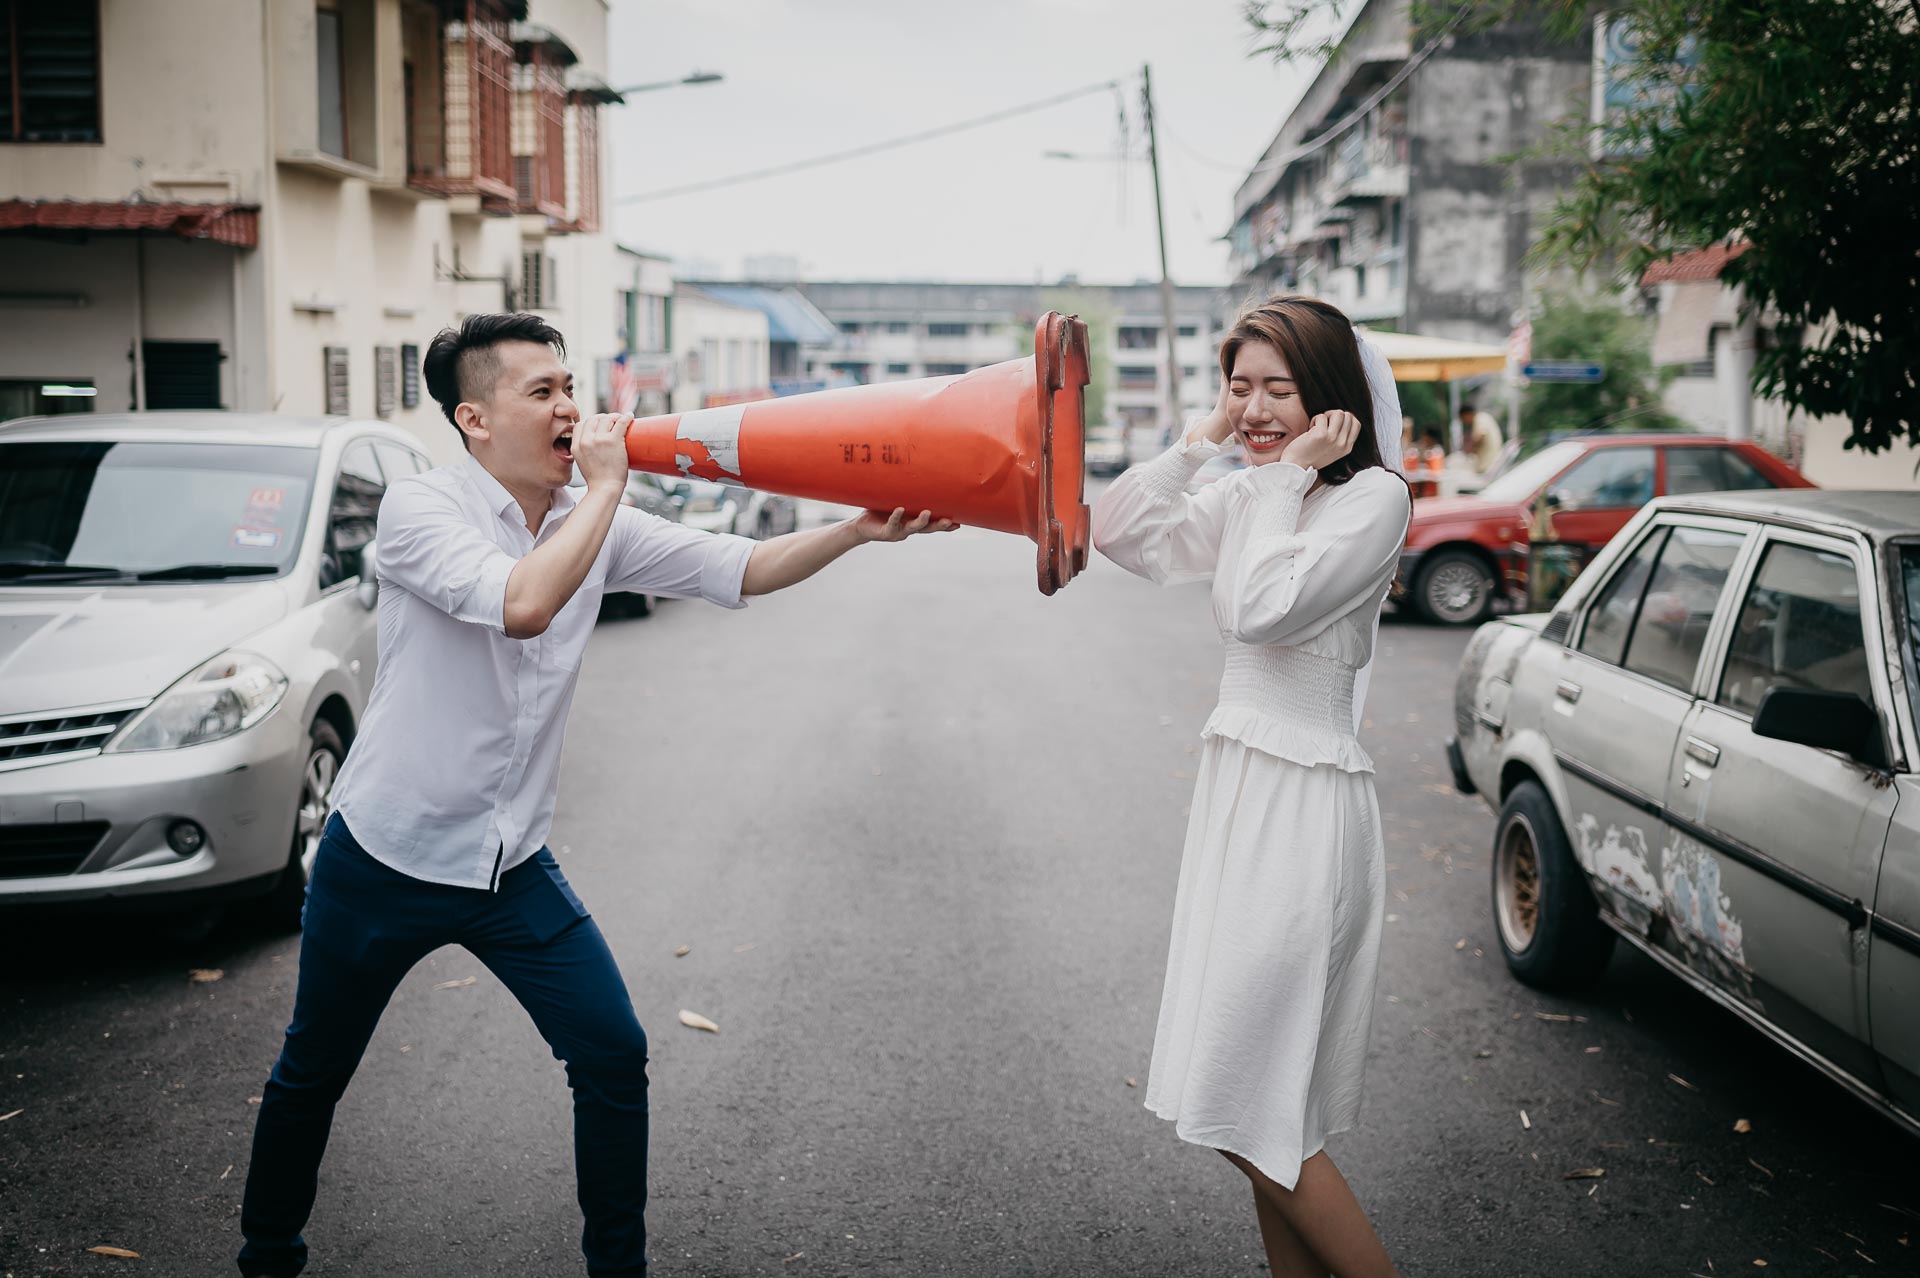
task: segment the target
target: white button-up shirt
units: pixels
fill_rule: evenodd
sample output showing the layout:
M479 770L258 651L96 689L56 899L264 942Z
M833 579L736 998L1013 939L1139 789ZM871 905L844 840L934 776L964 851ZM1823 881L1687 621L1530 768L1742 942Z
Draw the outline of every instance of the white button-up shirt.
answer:
M565 727L584 651L606 590L703 599L737 609L752 540L700 532L622 505L581 588L539 637L517 641L504 633L507 578L519 559L552 536L577 503L572 491L559 489L536 537L511 493L470 456L456 464L399 480L387 490L377 521L378 668L365 716L335 788L335 803L361 847L391 868L431 883L486 889L544 845L552 823Z

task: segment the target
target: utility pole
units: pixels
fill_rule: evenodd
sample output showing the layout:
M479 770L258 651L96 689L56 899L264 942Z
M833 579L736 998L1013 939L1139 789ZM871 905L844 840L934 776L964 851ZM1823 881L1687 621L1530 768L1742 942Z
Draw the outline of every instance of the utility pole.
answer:
M1177 346L1178 330L1176 315L1174 286L1168 271L1166 235L1158 158L1150 64L1142 69L1144 114L1153 182L1161 275L1161 288L1164 336L1166 340L1168 400L1170 413L1168 430L1178 433L1183 425L1180 358Z

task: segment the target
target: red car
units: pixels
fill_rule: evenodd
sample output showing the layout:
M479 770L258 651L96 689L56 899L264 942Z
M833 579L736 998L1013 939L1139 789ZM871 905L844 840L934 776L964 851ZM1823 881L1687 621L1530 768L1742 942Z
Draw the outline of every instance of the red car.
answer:
M1574 547L1582 560L1610 540L1645 503L1659 496L1726 490L1815 487L1794 469L1752 443L1705 435L1638 434L1577 437L1554 444L1498 474L1476 495L1416 499L1397 578L1408 599L1425 618L1447 624L1476 624L1489 616L1499 592L1526 599L1532 532L1537 523L1550 517L1552 541Z

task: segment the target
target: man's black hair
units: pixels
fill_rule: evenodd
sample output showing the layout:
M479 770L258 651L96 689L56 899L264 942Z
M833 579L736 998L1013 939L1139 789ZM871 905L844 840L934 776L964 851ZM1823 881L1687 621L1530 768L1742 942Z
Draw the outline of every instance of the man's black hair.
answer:
M461 402L487 398L498 380L502 369L493 348L504 342L522 341L546 344L563 360L566 354L563 336L539 316L526 313L486 313L467 316L457 328L444 328L432 339L421 364L428 391L457 430L456 408ZM462 442L466 444L466 432L460 431Z

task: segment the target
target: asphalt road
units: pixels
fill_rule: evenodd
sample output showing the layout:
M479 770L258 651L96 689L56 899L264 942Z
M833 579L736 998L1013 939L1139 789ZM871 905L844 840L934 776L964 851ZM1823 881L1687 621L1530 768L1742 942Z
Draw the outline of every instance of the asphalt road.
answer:
M1141 1106L1195 750L1221 660L1201 588L1160 591L1103 563L1051 600L1034 591L1031 547L1013 538L969 531L860 552L807 585L734 614L692 602L600 628L581 679L552 847L614 946L653 1044L653 1252L663 1278L763 1275L1208 1275L1262 1272L1249 1191L1217 1154L1184 1145ZM1491 813L1448 789L1441 747L1462 633L1388 621L1366 730L1389 832L1390 903L1363 1127L1332 1146L1407 1275L1857 1274L1920 1271L1920 1147L1637 955L1623 953L1590 998L1546 998L1511 981L1498 958L1486 899ZM8 934L0 953L0 1275L229 1274L254 1108L290 1007L298 940L230 925L198 945L106 924ZM311 1228L315 1275L580 1275L565 1077L514 1002L464 950L445 949L403 983L340 1110ZM681 1008L717 1021L717 1036L678 1024ZM100 1245L140 1252L138 1261L88 1253Z

